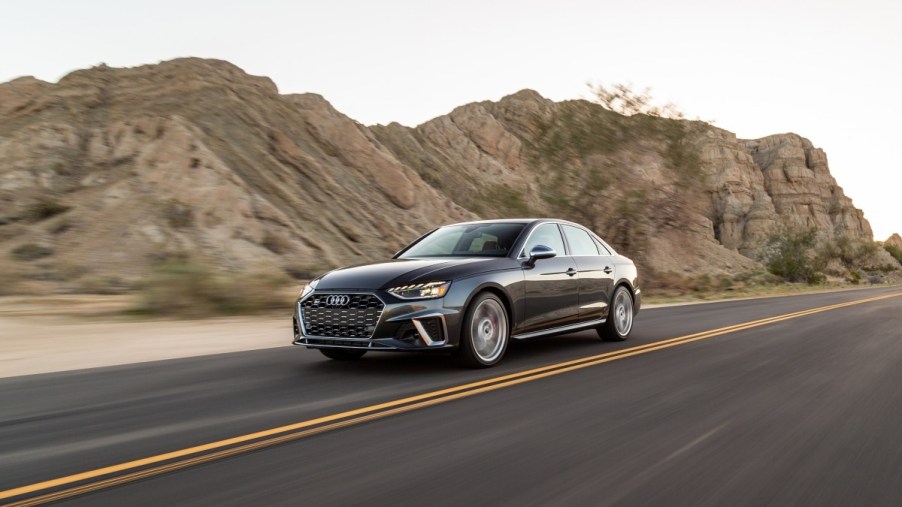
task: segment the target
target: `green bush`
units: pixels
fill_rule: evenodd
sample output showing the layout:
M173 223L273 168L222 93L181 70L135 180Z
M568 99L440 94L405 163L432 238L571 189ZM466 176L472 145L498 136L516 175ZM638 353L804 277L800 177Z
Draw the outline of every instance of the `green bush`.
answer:
M825 264L829 261L835 259L839 260L844 267L848 269L860 268L873 254L877 252L878 245L872 241L852 239L846 236L839 236L823 243L819 249L818 254L818 258L821 263Z
M770 272L790 282L805 282L811 284L815 284L823 281L824 277L819 270L811 253L816 241L816 229L801 231L789 231L771 236L768 242L765 257L765 265Z
M824 282L827 278L822 272L835 260L842 266L846 279L853 284L861 284L862 276L861 270L875 269L868 265L879 248L878 244L872 241L839 236L823 242L817 245L815 229L803 231L790 231L772 236L768 243L765 264L770 272L788 281L814 284Z
M899 248L893 245L888 245L884 244L883 247L886 251L900 263L902 263L902 249Z

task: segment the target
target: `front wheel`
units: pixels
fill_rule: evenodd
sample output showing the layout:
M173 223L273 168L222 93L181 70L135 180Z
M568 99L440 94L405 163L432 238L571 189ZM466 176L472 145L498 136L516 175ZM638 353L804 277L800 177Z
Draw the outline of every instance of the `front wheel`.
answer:
M493 294L486 292L476 297L469 307L465 318L461 336L461 341L457 354L458 358L464 365L475 368L484 368L492 366L500 361L506 350L509 339L509 326L507 313L503 304L499 298Z
M349 361L361 359L366 354L367 350L343 349L319 349L321 353L330 359L342 361Z
M634 312L633 300L629 290L620 285L614 292L613 301L606 322L598 328L597 332L602 339L606 341L623 341L627 339L632 329Z

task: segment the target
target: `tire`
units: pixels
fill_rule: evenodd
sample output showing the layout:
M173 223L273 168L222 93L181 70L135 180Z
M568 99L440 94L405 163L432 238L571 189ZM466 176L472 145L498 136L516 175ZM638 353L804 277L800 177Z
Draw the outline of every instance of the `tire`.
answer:
M632 296L627 288L623 286L619 286L614 292L612 303L608 317L605 323L600 326L597 330L599 337L606 341L623 341L627 339L632 329L634 314L634 309Z
M486 368L497 364L502 358L507 348L510 334L509 318L503 302L496 296L487 291L476 296L468 308L461 333L461 339L457 354L457 360L465 366L473 368Z
M358 360L366 354L367 350L343 349L319 349L322 354L331 359L341 361L349 361Z

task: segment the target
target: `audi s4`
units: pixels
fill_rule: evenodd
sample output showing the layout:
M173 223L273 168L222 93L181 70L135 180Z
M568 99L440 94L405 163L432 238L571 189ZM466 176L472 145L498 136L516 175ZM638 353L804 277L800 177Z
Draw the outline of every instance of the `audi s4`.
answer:
M501 361L511 339L517 340L594 328L601 339L615 341L627 340L640 307L641 295L636 266L590 230L578 224L558 219L516 219L469 222L440 227L417 239L386 261L336 269L309 281L296 301L293 314L294 344L317 349L334 360L356 360L371 351L451 351L463 364L473 367L489 367Z

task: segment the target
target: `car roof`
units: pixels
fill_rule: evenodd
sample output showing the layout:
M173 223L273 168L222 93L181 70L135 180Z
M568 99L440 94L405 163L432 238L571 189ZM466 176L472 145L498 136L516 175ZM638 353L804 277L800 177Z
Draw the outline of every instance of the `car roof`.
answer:
M442 225L444 226L441 227L463 225L470 225L490 223L505 223L528 224L539 222L551 222L574 223L566 220L554 218L512 218L508 219L498 219L480 220Z

